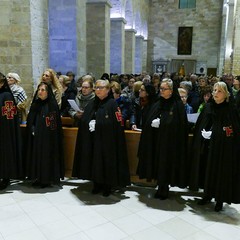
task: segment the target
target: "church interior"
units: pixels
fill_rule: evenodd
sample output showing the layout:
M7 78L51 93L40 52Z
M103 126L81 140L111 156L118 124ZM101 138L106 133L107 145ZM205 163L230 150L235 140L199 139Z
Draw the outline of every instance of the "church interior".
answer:
M69 71L75 72L76 78L91 72L97 80L103 73L130 74L152 73L179 72L184 68L184 74L194 74L206 76L220 76L227 74L240 75L240 0L235 0L66 0L1 0L0 17L0 73L17 72L22 79L21 84L30 98L37 86L41 75L47 67L64 74ZM240 204L224 204L224 211L214 213L212 201L204 207L195 204L204 192L192 192L187 189L171 188L169 199L163 201L153 198L156 186L154 182L140 181L132 176L132 185L122 191L118 191L105 198L103 196L91 194L92 184L87 181L70 178L71 165L69 171L60 186L56 185L45 189L30 188L25 182L14 180L6 190L0 192L0 240L112 240L143 240L147 239L182 240L213 240L240 239ZM136 148L130 155L136 158L137 143L140 133L126 139ZM74 141L71 131L65 128L65 140ZM133 165L132 172L137 167Z

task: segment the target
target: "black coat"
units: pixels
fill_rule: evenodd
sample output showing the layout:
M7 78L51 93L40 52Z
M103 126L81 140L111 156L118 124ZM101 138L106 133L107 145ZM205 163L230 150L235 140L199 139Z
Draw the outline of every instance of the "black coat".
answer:
M234 105L230 103L226 102L220 104L212 103L208 103L198 119L194 142L194 147L195 153L192 160L193 165L192 169L193 169L192 173L197 179L192 178L196 183L202 181L205 195L216 199L216 201L232 203L240 203L240 190L239 186L240 178L240 164L239 157L240 135L240 118ZM201 131L204 127L206 131L211 129L212 133L211 138L208 142L208 150L207 159L203 165L202 163L203 158L195 158L201 150L203 141L201 135ZM197 171L198 169L205 173L201 176ZM202 165L205 168L198 167Z
M77 177L81 179L91 180L101 184L107 184L113 186L118 186L122 187L130 184L130 179L127 154L124 131L122 126L121 119L118 119L120 109L118 108L115 100L109 97L108 97L101 101L97 97L92 101L86 107L83 115L79 122L79 126L75 150L75 153L73 169L73 177ZM94 133L89 131L89 122L93 119L97 120Z
M23 177L22 165L21 148L21 143L20 128L18 120L17 109L13 96L8 87L3 86L0 90L0 107L1 111L0 118L0 178L7 178L7 179L11 178L15 179Z
M37 97L35 96L31 105L27 120L27 149L26 158L27 174L28 178L33 180L37 179L41 184L60 183L60 178L64 178L64 169L63 146L62 142L63 138L61 120L59 109L56 101L52 93L51 88L49 88L49 97L45 100L37 99Z
M139 161L137 173L140 178L145 178L149 180L155 179L159 185L163 185L170 184L171 186L186 187L187 181L187 143L188 135L187 118L184 106L179 97L172 97L167 100L161 97L152 107L149 113L149 116L143 128L140 140L138 154ZM151 126L152 120L160 117L161 120L159 128L154 128Z

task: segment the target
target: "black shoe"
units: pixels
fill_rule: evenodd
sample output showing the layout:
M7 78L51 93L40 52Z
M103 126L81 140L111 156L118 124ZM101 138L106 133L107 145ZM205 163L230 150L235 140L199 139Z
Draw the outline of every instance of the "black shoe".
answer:
M46 188L51 186L51 184L40 184L41 189L42 188Z
M223 202L216 202L216 204L214 210L217 212L221 211L223 207Z
M37 180L35 180L31 185L34 187L40 187L41 183Z
M166 186L159 186L157 191L154 196L154 198L159 198L161 200L166 200L168 197L169 192L169 188L167 184Z
M212 198L208 197L204 197L200 200L199 200L197 204L200 205L205 205L209 203L210 203Z
M0 190L2 190L6 189L9 184L10 186L10 179L2 179L0 183Z
M105 197L108 197L111 193L111 186L107 185L105 185L103 189L103 194L101 194Z
M97 194L101 192L102 190L102 185L98 183L94 182L94 185L92 190L92 194Z
M154 198L159 199L161 194L159 193L161 193L160 188L159 186L158 188L155 194L154 193Z

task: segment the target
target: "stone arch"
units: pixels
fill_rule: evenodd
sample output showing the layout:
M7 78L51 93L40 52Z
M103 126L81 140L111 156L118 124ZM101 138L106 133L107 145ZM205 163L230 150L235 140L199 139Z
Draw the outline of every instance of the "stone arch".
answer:
M124 7L124 0L111 0L111 4L112 6L110 10L110 17L113 18L118 18L123 17L124 19L125 12L123 11Z
M125 5L125 18L127 23L126 24L126 28L131 29L133 29L135 27L133 12L133 7L132 0L126 0Z

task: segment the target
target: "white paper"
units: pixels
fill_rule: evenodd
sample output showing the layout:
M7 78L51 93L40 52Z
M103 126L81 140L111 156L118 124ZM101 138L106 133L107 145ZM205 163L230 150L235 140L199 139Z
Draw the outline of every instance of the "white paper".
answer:
M135 127L134 131L142 132L142 129L136 128Z
M193 113L191 114L187 114L188 122L195 123L197 122L198 117L200 113Z
M80 109L76 103L75 100L69 99L68 100L68 101L71 106L75 111L80 112L84 112L81 110Z

